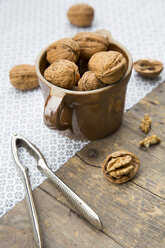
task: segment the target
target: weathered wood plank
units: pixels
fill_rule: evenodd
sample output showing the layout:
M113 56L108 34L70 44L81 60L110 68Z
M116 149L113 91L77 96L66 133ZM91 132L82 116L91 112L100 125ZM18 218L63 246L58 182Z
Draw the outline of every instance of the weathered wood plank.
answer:
M99 141L92 142L81 151L78 154L79 157L83 159L86 163L100 167L103 161L108 154L113 152L116 150L128 150L136 154L140 158L141 162L141 166L138 172L136 177L131 180L133 182L158 195L163 198L165 198L165 182L164 178L165 172L165 162L161 161L154 156L152 156L152 149L156 148L156 146L152 147L150 151L145 151L136 146L136 141L132 145L133 141L123 137L119 132L106 139ZM128 135L133 136L132 140L134 136L134 132L130 135L130 130ZM125 133L129 129L122 127L122 130L126 129Z
M123 248L118 243L114 241L102 232L97 230L80 218L67 207L62 204L40 189L38 187L34 192L35 203L39 214L39 218L42 231L44 239L44 247L49 248L53 248L57 247L64 248L68 247L71 248L76 247L83 248L96 247L97 242L97 247L102 248L106 247L113 248ZM0 219L0 247L5 248L35 248L36 246L34 242L31 226L29 215L25 199L14 208L10 212Z
M141 167L138 173L139 177L135 177L132 181L159 196L165 199L165 183L164 179L165 171L165 152L164 154L165 146L165 97L162 95L165 87L165 82L161 85L141 101L125 114L122 126L116 133L104 139L97 141L93 141L87 146L76 154L87 163L100 167L105 157L110 153L116 150L128 150L134 152L141 160ZM141 131L139 127L140 122L146 112L151 115L153 122L151 131L148 135L155 133L162 138L162 142L156 146L152 146L145 151L139 148L139 141L147 135ZM155 101L154 95L158 96ZM161 98L161 105L159 104Z
M130 182L122 185L115 185L106 180L103 176L100 168L96 168L85 163L81 159L74 157L69 161L56 173L66 183L83 199L97 212L101 219L104 227L104 232L119 242L122 246L134 248L135 247L143 247L148 248L157 247L161 248L165 247L165 231L164 227L165 223L165 201L140 187ZM46 191L55 198L61 201L72 209L72 206L68 205L67 200L53 187L55 186L46 180L40 187ZM137 175L138 178L141 175Z

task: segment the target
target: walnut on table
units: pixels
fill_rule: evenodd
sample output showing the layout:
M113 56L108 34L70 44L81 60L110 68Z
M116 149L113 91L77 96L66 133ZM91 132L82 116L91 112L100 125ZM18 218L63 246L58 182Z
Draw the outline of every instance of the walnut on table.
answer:
M93 20L94 16L94 10L90 5L86 4L77 4L70 7L67 13L68 18L71 24L72 24L79 27L85 27L90 26Z
M35 67L33 65L23 64L19 64L21 65L17 65L12 68L9 73L9 76L11 84L17 89L20 90L31 90L38 87L39 86L37 76L35 71Z
M149 59L145 58L147 59L141 59L135 62L134 62L133 66L136 72L140 75L144 77L151 78L155 78L160 74L163 69L163 64L162 62L157 60Z
M117 151L107 156L107 157L104 161L102 167L104 176L110 181L117 184L123 183L129 180L135 175L138 170L140 166L140 162L136 155L128 151Z
M140 141L139 145L142 147L143 147L143 146L147 148L152 145L157 144L161 142L161 139L156 135L152 135L151 137L147 137L144 139Z
M148 133L149 132L151 127L152 121L149 115L147 113L145 116L141 121L140 127L143 132Z

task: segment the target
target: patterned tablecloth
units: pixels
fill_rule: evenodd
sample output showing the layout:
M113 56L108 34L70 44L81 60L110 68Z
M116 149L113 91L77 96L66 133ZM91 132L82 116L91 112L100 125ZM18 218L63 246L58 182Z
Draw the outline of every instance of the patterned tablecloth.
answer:
M84 31L94 31L100 29L105 29L110 30L113 36L122 43L131 51L134 60L145 57L155 58L165 63L165 43L164 45L165 37L165 0L149 1L139 0L135 1L129 0L120 1L104 0L86 1L93 6L95 10L95 18L93 24L90 28L79 28L71 26L67 19L66 14L68 8L73 4L84 1L64 0L0 0L0 47L1 51L0 60L0 217L4 214L24 197L24 190L21 178L17 172L11 155L10 144L11 134L15 131L19 132L37 145L44 155L51 169L55 171L79 150L85 146L85 142L71 140L59 134L58 131L52 131L44 126L42 117L43 107L43 101L40 89L25 92L21 92L13 88L9 82L8 73L11 67L15 65L25 63L34 64L37 54L45 47L56 40L65 37L70 37L79 32ZM160 83L165 75L163 71L161 76L154 80L145 79L138 76L133 72L128 88L126 102L126 109L130 108ZM30 174L30 178L33 189L43 182L45 178L36 168L35 163L31 157L21 148L21 157L25 164L29 166Z

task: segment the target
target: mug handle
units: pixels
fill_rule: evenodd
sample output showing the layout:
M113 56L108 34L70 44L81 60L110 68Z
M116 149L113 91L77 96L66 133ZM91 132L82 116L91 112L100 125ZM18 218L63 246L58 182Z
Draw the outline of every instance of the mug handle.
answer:
M68 107L68 105L66 103L66 96L61 97L63 98L57 96L53 96L49 95L46 100L45 102L44 111L44 122L48 128L49 127L51 129L65 130L69 128L71 129L72 127L71 120L70 121L66 121L68 120L62 122L61 118L64 113L66 107ZM72 115L71 118L67 118L70 119L72 119Z

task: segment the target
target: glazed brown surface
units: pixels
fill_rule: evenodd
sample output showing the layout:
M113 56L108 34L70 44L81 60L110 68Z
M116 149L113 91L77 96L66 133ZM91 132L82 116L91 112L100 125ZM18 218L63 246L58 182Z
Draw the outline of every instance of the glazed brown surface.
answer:
M118 129L121 123L124 109L125 96L128 77L123 83L123 81L119 84L115 85L107 91L104 91L100 93L91 95L80 95L76 95L68 94L70 95L65 95L61 103L59 105L60 99L56 96L49 96L46 101L45 105L44 116L45 123L49 128L54 129L65 130L69 128L68 132L68 136L71 136L71 132L76 139L90 139L90 140L102 138L112 133ZM57 124L57 110L61 112L61 104L63 105L59 124ZM42 82L39 83L42 85Z

